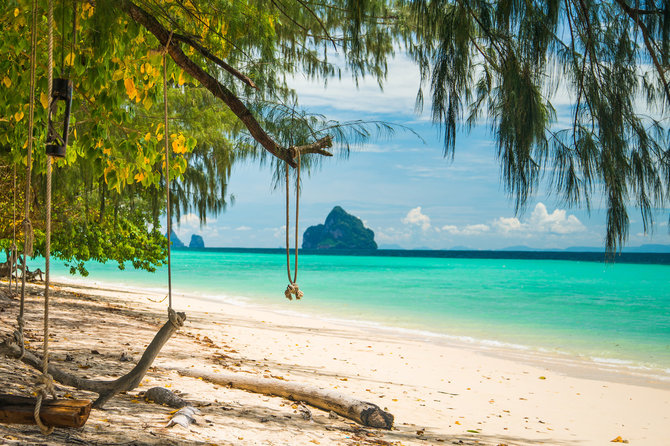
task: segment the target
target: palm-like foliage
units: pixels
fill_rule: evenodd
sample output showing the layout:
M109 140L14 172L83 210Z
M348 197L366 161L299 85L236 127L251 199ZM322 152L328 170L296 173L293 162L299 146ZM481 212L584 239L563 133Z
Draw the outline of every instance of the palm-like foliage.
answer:
M666 207L670 196L670 159L667 112L670 99L668 80L670 5L665 1L521 0L421 0L403 3L411 9L414 29L407 40L412 55L421 66L424 80L431 85L433 118L444 127L445 153L451 154L456 146L455 136L460 123L471 125L486 117L495 136L504 184L516 202L517 208L523 207L545 173L555 193L569 204L585 204L588 208L594 196L604 196L607 213L606 247L612 251L624 243L629 225L628 206L633 203L640 208L645 230L651 228L653 207ZM555 121L557 114L551 102L567 93L575 100L567 126Z

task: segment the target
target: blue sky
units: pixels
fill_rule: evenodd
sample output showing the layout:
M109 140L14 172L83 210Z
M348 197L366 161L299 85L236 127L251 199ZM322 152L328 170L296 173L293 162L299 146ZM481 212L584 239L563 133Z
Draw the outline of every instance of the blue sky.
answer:
M374 231L378 245L395 245L405 248L449 249L455 247L478 249L496 249L523 244L535 248L564 248L570 246L603 246L605 226L603 203L599 197L593 200L590 214L583 209L567 207L545 187L540 187L522 214L515 215L513 202L504 191L495 154L495 145L486 125L476 127L469 133L461 132L458 136L454 160L443 157L442 141L437 127L431 124L428 113L417 115L413 107L419 83L418 70L406 59L399 57L390 64L388 79L382 92L374 80L363 80L357 89L349 78L329 81L327 86L297 78L292 81L303 107L337 120L381 120L408 126L420 135L423 141L409 132L399 132L389 140L372 141L353 151L347 159L336 157L325 160L321 168L304 178L300 214L300 234L309 226L323 222L329 211L337 204L360 218ZM209 217L207 226L201 227L196 215L185 215L175 231L186 244L193 233L202 234L207 246L244 247L279 247L284 245L284 191L272 187L272 172L268 166L261 167L254 163L242 163L233 168L229 190L235 197L235 203L222 215ZM658 210L653 235L643 235L638 211L632 207L629 247L647 243L670 243L667 224L668 210ZM553 101L559 112L558 121L569 114L571 98L561 91Z

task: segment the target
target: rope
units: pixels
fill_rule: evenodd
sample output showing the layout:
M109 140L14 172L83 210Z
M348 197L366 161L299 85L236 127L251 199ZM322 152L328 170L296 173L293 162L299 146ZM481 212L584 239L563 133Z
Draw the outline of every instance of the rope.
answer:
M25 236L24 247L24 264L25 262L25 256L33 256L34 233L31 221L29 217L25 217L22 224L24 231Z
M32 9L31 38L31 50L30 61L31 65L30 82L29 117L28 140L28 148L26 168L26 179L25 202L24 219L22 223L24 231L24 243L22 267L22 278L19 319L23 321L24 311L26 277L26 266L27 256L32 254L32 241L33 235L30 220L31 174L34 121L35 87L37 27L37 0L33 0ZM22 324L18 328L21 330L20 337L23 340ZM27 250L29 246L30 252Z
M168 115L167 82L167 61L166 57L171 41L173 33L171 32L168 40L162 53L163 71L163 88L164 110L164 130L165 156L166 194L167 210L166 214L167 222L167 240L168 244L167 251L168 279L168 317L178 329L183 324L183 320L180 325L176 325L172 317L172 293L171 268L171 231L172 233L171 218L170 189L169 158L170 153L169 148Z
M296 191L296 208L294 264L294 270L293 277L291 277L290 255L289 242L289 182L289 168L288 163L285 163L286 193L286 248L287 270L288 279L289 283L284 293L286 298L291 301L295 295L296 300L300 300L305 294L300 290L296 281L298 272L298 248L299 218L300 174L300 152L297 150L297 168Z
M50 270L51 226L52 169L52 157L47 155L46 178L46 198L45 263L45 280L44 303L43 332L43 349L42 374L38 379L38 383L36 390L38 394L34 412L34 418L43 435L50 435L53 431L55 427L49 427L43 424L39 415L42 401L50 394L55 400L56 396L52 377L48 374L49 358L49 304ZM49 0L48 27L49 31L48 68L48 96L50 101L52 101L53 75L53 0Z
M19 345L21 352L17 359L20 360L24 357L25 353L25 346L24 337L23 332L24 334L25 321L23 317L19 316L18 315L17 320L18 329L14 331L14 335L17 345Z
M12 223L13 235L12 244L10 248L9 271L9 280L8 284L9 290L9 294L12 295L12 279L15 268L17 247L16 244L16 186L17 174L16 163L13 166L13 206L12 208L13 212Z

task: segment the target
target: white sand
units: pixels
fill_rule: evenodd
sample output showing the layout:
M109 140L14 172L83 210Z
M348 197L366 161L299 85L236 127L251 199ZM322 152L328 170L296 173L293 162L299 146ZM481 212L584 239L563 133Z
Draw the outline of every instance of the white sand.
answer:
M623 369L604 369L597 364L499 348L486 348L473 344L450 344L411 339L399 333L344 325L311 317L290 316L259 308L234 305L177 296L175 309L187 311L187 324L166 346L140 388L112 400L105 411L93 411L85 429L71 433L60 430L50 439L51 445L65 442L68 434L85 442L133 440L148 444L337 445L370 444L607 445L618 436L634 445L670 445L670 382L650 379ZM138 292L116 291L66 285L57 287L53 303L54 361L65 368L64 352L71 352L76 360L68 365L91 376L122 373L132 366L117 360L122 350L138 356L164 319L165 303L151 302L160 298ZM167 366L193 367L245 372L305 383L338 391L379 405L395 415L395 430L389 431L358 427L346 420L329 418L325 412L312 408L313 421L304 421L288 400L229 389L162 369ZM137 401L136 391L157 385L181 391L203 412L200 423L187 430L180 427L164 429L170 409ZM28 391L33 374L14 361L2 359L0 382L14 394ZM34 427L0 426L0 442L23 444L41 440ZM41 315L38 299L28 301L28 335L40 339ZM0 315L0 335L6 335L15 319L16 305L5 305ZM82 302L72 292L99 296ZM286 309L298 310L300 303L286 301ZM42 343L33 341L30 347L39 348ZM101 355L89 354L95 348Z

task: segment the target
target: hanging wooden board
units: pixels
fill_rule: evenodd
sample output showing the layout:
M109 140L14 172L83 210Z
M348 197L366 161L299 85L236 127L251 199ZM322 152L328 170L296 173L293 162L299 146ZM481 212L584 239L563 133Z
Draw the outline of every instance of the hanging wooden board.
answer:
M92 403L90 400L79 400L63 399L57 400L47 399L42 402L40 416L44 424L48 426L78 428L84 426L90 414ZM36 398L27 397L4 394L0 394L0 424L35 424L34 413Z

